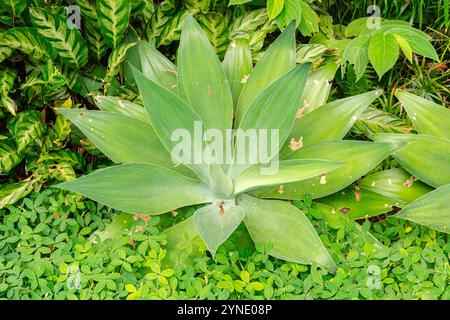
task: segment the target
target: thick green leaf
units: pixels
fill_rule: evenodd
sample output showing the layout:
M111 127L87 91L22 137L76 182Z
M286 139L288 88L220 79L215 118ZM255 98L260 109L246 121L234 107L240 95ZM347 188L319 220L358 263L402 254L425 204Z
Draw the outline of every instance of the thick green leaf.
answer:
M204 123L205 128L221 130L223 133L232 126L233 100L227 78L213 47L196 21L189 15L186 19L183 29L179 47L177 60L178 64L178 88L180 97L186 101L199 116Z
M295 67L296 52L295 41L295 27L292 23L270 46L255 66L245 83L238 101L236 113L236 123L240 123L245 113L259 94L268 86L290 70Z
M214 256L220 245L227 240L240 224L244 218L245 212L243 208L235 205L234 201L222 201L201 208L196 211L194 215L194 219L197 231L212 254Z
M306 83L302 100L301 108L303 108L302 113L305 114L315 110L322 105L326 104L332 87L331 83L335 76L338 66L335 62L328 62L311 73L308 78Z
M433 189L419 181L415 181L415 178L402 169L398 168L393 169L377 172L371 175L364 177L360 182L361 189L362 188L402 202L409 203L431 191Z
M109 112L97 111L93 111L82 109L58 109L58 111L74 123L95 145L99 149L112 160L117 163L149 163L156 164L188 174L190 171L182 167L175 167L170 155L165 149L152 127L148 124L121 114Z
M401 207L405 205L405 203L365 189L360 189L356 186L351 186L341 191L320 199L319 202L325 204L334 208L336 212L343 213L349 218L354 220L366 218L383 214L392 211L394 206Z
M429 100L420 97L403 91L401 92L396 92L396 96L400 101L403 107L406 109L407 113L418 133L422 134L435 136L447 139L450 139L450 110Z
M121 99L117 97L109 96L95 96L94 100L98 108L103 111L107 112L111 112L120 114L139 120L143 122L150 123L148 116L143 106Z
M346 162L343 166L323 176L309 179L295 183L286 184L276 188L268 189L263 192L257 190L257 194L266 198L291 199L302 199L307 193L311 194L313 198L320 198L329 195L342 189L348 186L372 169L393 152L394 148L390 143L374 143L359 141L332 141L312 145L299 149L286 159L321 159L340 162Z
M308 159L298 159L294 160L286 160L278 162L276 168L272 168L276 171L264 174L264 170L270 170L267 165L253 165L247 169L234 180L235 186L235 194L266 186L277 185L285 183L295 182L311 178L317 176L322 175L341 167L343 163L324 160Z
M38 8L30 8L31 21L41 35L48 40L51 45L56 51L63 61L76 67L77 68L81 68L87 63L88 55L88 49L84 40L79 30L75 28L69 29L67 25L67 19L57 13L42 8Z
M371 137L374 141L381 142L390 142L394 144L407 143L407 145L398 150L393 153L393 157L402 165L402 167L422 181L434 187L439 187L450 183L450 140L426 135L398 134L378 134Z
M307 114L298 116L291 131L287 142L280 151L281 158L284 158L296 150L290 143L293 139L298 142L300 139L304 146L320 142L338 140L344 138L355 122L367 107L380 95L381 91L378 90L355 96L334 101L326 104Z
M55 186L56 187L78 193L116 209L135 214L161 214L182 207L190 205L212 202L212 198L207 187L199 181L188 178L166 168L152 164L124 164L99 170L70 182L66 182Z
M412 221L416 223L421 224L439 231L447 233L450 233L450 184L441 187L420 198L406 207L395 215L395 217Z
M286 202L273 200L261 200L245 195L238 197L238 205L243 207L246 212L244 222L253 240L257 244L269 246L269 255L295 263L308 264L316 263L323 268L332 272L336 269L336 265L327 251L313 227L311 223L301 210Z
M276 155L280 147L286 140L294 122L298 106L300 103L306 81L310 68L310 64L303 64L292 70L273 83L260 94L254 101L243 117L237 129L243 132L247 132L247 130L269 130L268 135L272 134L271 130L277 130L279 140L266 146L268 155ZM245 155L237 154L237 157L245 156L245 164L238 163L231 166L229 172L233 178L251 164L247 160L251 158L251 145L246 144L244 148L240 147L238 140L234 149L241 153L245 151ZM282 112L279 111L282 107Z
M248 39L244 38L237 38L231 42L225 55L222 65L228 80L231 90L234 103L235 107L246 79L251 72L253 66L252 63L252 58L251 51L249 45Z
M379 77L381 79L384 74L393 67L398 59L399 55L399 47L398 43L396 39L393 35L380 30L373 35L370 41L369 47L368 51L369 59L371 63Z
M133 71L144 105L153 128L161 142L172 155L174 150L179 144L172 139L172 135L180 130L186 130L191 138L196 136L196 124L200 124L200 128L204 128L203 124L199 116L181 99L172 92L153 81L147 78L140 72L134 68ZM195 156L199 156L198 152L194 155L194 150L186 150L185 147L183 156L189 161L180 161L194 171L204 183L209 183L208 166L201 161L196 161Z
M162 86L175 92L177 92L177 68L172 62L147 42L143 41L139 41L137 45L130 50L127 59L128 62L139 70L147 77ZM127 77L131 79L134 78L131 70L128 64L125 64L125 73Z
M375 108L369 107L361 114L353 126L352 131L359 134L363 134L367 136L378 133L409 133L413 128L404 120L396 117L389 113Z
M99 24L100 26L100 30L104 37L107 44L112 48L116 48L121 41L128 26L130 18L131 4L131 0L96 0L96 4Z

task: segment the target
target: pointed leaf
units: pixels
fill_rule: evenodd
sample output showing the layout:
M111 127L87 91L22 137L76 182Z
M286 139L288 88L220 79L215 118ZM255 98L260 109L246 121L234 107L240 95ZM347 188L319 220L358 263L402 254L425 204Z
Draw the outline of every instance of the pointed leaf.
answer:
M116 113L97 111L93 111L82 109L58 109L58 111L66 117L82 131L96 147L112 160L117 163L150 163L157 164L175 170L180 170L184 173L189 174L189 170L180 166L175 168L175 164L172 162L170 154L167 152L152 128L150 124Z
M75 28L69 29L67 26L67 19L57 12L51 12L43 8L35 8L30 8L31 21L41 35L49 41L51 45L56 51L63 61L72 65L79 69L87 63L88 55L88 49L84 40L79 30Z
M417 223L445 233L450 233L450 183L449 185L445 185L431 192L412 203L396 214L395 217L412 221Z
M321 177L317 177L294 183L286 184L271 190L268 189L263 193L257 189L258 195L268 198L289 199L302 199L308 192L314 198L320 198L329 195L342 189L348 186L372 169L393 152L394 146L388 143L374 143L359 141L332 141L312 145L299 149L286 159L303 159L307 158L320 159L341 162L346 162L343 166Z
M98 108L103 111L108 112L116 113L139 120L143 122L150 123L148 116L143 106L112 96L95 96L94 100Z
M262 200L251 197L247 195L243 195L238 198L238 205L242 206L246 212L246 216L244 222L253 240L257 244L265 244L270 246L269 255L295 263L308 264L316 263L323 268L332 272L336 269L336 265L322 243L311 223L301 210L286 202L274 200Z
M393 67L398 59L399 55L399 47L398 43L396 39L393 35L380 30L374 34L370 41L369 48L369 59L371 63L378 75L380 80L384 74Z
M425 33L412 27L408 26L394 26L386 29L386 33L394 35L398 35L407 41L411 48L413 52L436 61L440 61L438 55L432 44L430 43L431 37Z
M327 173L341 167L343 163L324 160L307 159L295 160L287 160L281 161L277 164L277 168L272 169L276 171L273 174L268 172L263 174L264 170L270 170L267 165L254 165L250 167L238 176L235 180L235 194L261 187L281 184L286 183L295 182L307 179Z
M296 52L295 41L295 25L292 23L270 46L255 66L249 77L245 83L238 101L236 112L236 118L235 122L239 123L247 110L259 94L272 83L290 70L295 67Z
M211 253L214 256L220 245L227 240L240 224L244 218L245 214L244 209L234 204L234 201L230 202L225 202L221 202L212 204L199 209L195 212L194 217L196 228L201 237Z
M321 199L318 201L334 208L336 212L344 214L350 219L356 220L361 219L366 219L370 217L380 215L392 211L394 206L401 207L405 205L405 203L365 189L359 189L352 186L341 191Z
M253 66L252 63L252 58L251 51L249 46L248 39L244 38L237 38L232 41L229 46L222 64L228 80L231 90L234 103L235 107L246 79L251 72Z
M343 139L358 118L369 105L380 95L381 91L377 90L363 94L334 101L324 105L309 113L303 115L295 121L294 126L289 135L289 139L280 152L282 159L293 152L290 143L291 138L296 141L301 140L305 146L320 142Z
M422 134L435 136L447 139L450 139L450 110L429 100L420 97L403 91L401 92L396 92L396 96L400 101L403 107L406 109L407 113L418 133Z
M276 155L290 132L295 119L295 115L302 96L307 77L309 73L310 64L303 64L292 70L273 83L260 94L254 101L244 116L237 129L243 132L247 132L247 130L268 130L268 134L272 134L272 130L277 130L279 139L276 143L271 143L267 147L269 155ZM250 165L248 161L244 164L231 165L230 171L231 176L235 176ZM241 150L237 142L235 148L240 152L245 152L245 160L250 158L250 147L247 143L245 150Z
M403 143L408 143L400 149L394 152L392 156L402 165L402 167L422 181L434 187L439 187L450 183L450 153L450 140L426 135L398 134L378 134L371 137L374 141L381 142L390 142L394 144Z
M360 182L360 187L390 198L407 203L411 202L433 190L432 188L419 181L415 181L415 178L401 168L392 169L378 172L365 177Z
M218 129L223 132L232 125L233 101L228 81L217 56L206 36L196 21L189 15L185 21L180 42L177 59L178 65L178 84L179 96L187 102L203 121L206 128Z
M128 26L130 18L131 2L130 0L96 0L96 4L99 24L101 33L102 33L107 44L112 48L116 48L121 41Z
M128 64L129 63L135 67L147 77L162 86L175 92L177 92L177 68L172 62L147 42L143 41L139 41L135 47L131 49L127 58L128 63L125 64L125 73L127 78L134 79L133 75Z
M320 67L309 75L306 83L302 100L300 107L304 109L303 113L308 113L315 110L319 107L323 106L327 101L332 87L331 83L335 76L338 66L335 62L330 62Z
M81 194L101 203L116 209L135 214L161 214L185 206L210 202L212 198L206 186L200 182L186 177L166 168L152 164L125 164L101 169L73 181L56 185L55 187Z
M147 78L139 71L132 67L135 79L142 97L143 103L153 128L164 147L174 156L173 152L178 143L174 142L172 135L180 130L186 130L190 137L194 138L199 133L195 134L195 125L198 124L200 128L204 128L200 117L192 110L190 106L171 91L159 85L155 82ZM193 165L195 162L194 151L198 157L198 150L186 150L182 150L189 153L184 155L191 163L187 163L180 160L184 164L193 170L205 184L209 182L208 166L202 163Z

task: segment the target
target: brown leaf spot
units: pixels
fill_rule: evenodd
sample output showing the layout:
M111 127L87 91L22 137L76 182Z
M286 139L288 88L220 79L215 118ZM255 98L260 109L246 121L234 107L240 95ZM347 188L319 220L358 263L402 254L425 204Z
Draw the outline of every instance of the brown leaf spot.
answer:
M403 185L407 187L411 187L413 185L415 178L414 176L410 176L404 183Z
M359 185L355 185L355 200L358 202L362 201L361 200L361 196L360 187Z
M291 138L290 143L290 149L293 151L295 151L301 148L302 146L303 148L303 140L302 142L303 137L302 137L297 141L296 142L295 138Z

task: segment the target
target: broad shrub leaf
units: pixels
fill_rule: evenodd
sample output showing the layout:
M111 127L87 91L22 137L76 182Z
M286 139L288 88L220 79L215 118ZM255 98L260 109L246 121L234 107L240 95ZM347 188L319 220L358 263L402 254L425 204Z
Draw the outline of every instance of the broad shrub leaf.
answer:
M73 181L56 185L55 187L79 193L92 199L116 209L135 214L161 214L185 206L212 202L213 198L205 185L198 181L186 177L166 168L152 164L125 164L98 170L91 174L84 176Z
M398 59L399 55L399 45L394 35L387 33L382 30L380 30L373 35L370 41L368 51L369 59L371 63L379 77L381 79L384 74L393 67Z
M244 220L245 225L253 240L258 245L266 245L269 249L268 253L272 256L295 263L308 264L316 263L321 267L333 273L336 269L336 265L319 238L311 223L301 210L287 202L274 200L262 200L251 197L247 195L243 195L238 198L238 205L244 208L246 212Z
M42 121L42 114L38 111L34 111L21 112L14 120L10 125L10 129L16 141L17 149L19 153L25 149L32 144L41 144L41 139L46 131L46 125Z
M116 48L121 41L129 24L131 8L131 0L96 0L96 5L100 30L107 44L112 48Z
M80 31L75 28L69 29L67 25L67 19L63 16L42 8L30 8L30 14L32 22L36 29L51 45L56 51L61 58L62 61L71 65L77 68L81 68L87 63L88 55L88 49L84 40L81 36Z

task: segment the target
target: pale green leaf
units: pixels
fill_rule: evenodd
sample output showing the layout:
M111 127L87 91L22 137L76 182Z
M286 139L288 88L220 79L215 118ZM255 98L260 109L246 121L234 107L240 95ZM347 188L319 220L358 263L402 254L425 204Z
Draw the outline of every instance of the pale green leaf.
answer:
M304 180L317 176L325 174L342 166L343 163L324 160L308 159L297 159L293 160L286 160L276 163L272 169L267 165L260 164L251 166L242 173L234 180L235 186L235 194L266 186L276 185Z
M392 156L402 165L402 167L422 181L434 187L439 187L450 183L450 153L450 140L427 135L399 134L377 134L370 138L378 142L390 142L394 144L408 143L400 149L394 152Z
M235 107L236 105L242 89L247 78L251 72L252 68L253 68L251 51L249 46L248 39L244 38L239 38L232 40L225 55L222 65L227 77L231 90Z
M450 184L441 187L425 195L409 205L395 215L395 217L412 221L417 223L445 233L450 233Z
M360 187L369 190L390 198L395 199L402 202L409 203L424 195L432 190L432 188L417 180L401 168L395 168L378 172L365 177L360 182Z
M323 268L334 273L336 266L334 262L319 238L311 223L301 210L286 202L274 200L261 200L245 195L238 197L238 205L244 207L246 214L244 221L246 227L255 243L258 244L267 245L271 248L268 253L274 257L296 263L307 264L316 263Z
M203 207L197 210L194 214L194 219L197 231L212 254L214 256L220 245L227 240L240 224L244 218L245 214L244 209L234 204L234 201L221 201L223 202L214 203L208 206Z
M263 90L290 70L295 67L296 52L295 43L295 27L292 23L271 45L265 52L254 68L247 80L246 80L237 104L236 117L235 122L239 124L245 113L256 98Z
M137 214L161 214L182 207L197 204L212 202L212 198L207 187L199 181L188 178L166 168L152 164L125 164L98 170L91 174L84 176L73 181L56 185L55 187L81 194L101 203L121 211Z
M450 139L450 110L429 100L414 95L404 91L397 91L395 95L399 100L407 112L409 117L418 133L422 134L435 136L447 139Z
M232 124L233 105L233 101L228 81L213 47L196 21L190 15L186 19L183 29L179 47L177 60L178 68L178 88L180 97L186 101L199 116L204 123L206 128L217 129L224 133L226 129L231 128Z
M286 159L320 159L341 162L346 162L343 166L321 177L317 177L294 183L286 184L281 187L272 188L272 190L268 189L263 192L257 191L259 196L263 196L267 198L290 199L294 200L303 198L307 193L311 194L313 198L320 198L329 195L346 187L357 180L372 169L393 152L394 146L388 143L375 143L359 141L331 141L311 145L298 149Z

